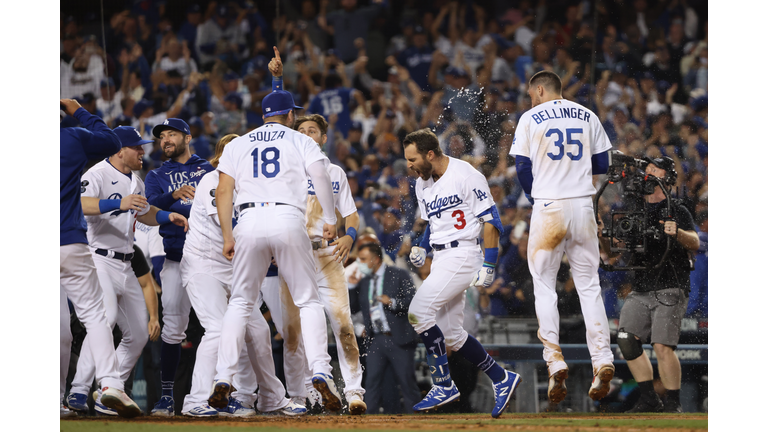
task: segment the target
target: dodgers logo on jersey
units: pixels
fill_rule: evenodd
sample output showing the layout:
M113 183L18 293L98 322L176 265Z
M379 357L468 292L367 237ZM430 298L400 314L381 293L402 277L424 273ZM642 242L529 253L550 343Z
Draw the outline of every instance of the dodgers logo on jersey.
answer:
M331 183L332 187L332 190L334 194L338 194L340 191L340 182L336 181L332 181ZM311 195L316 195L313 184L311 179L308 179L308 194Z
M487 194L484 192L476 190L478 189L473 189L473 191L478 199L478 201L482 201L487 198Z
M454 208L458 206L464 202L456 193L454 195L446 197L435 197L431 202L427 203L426 200L422 200L422 202L425 207L427 211L427 216L430 217L434 215L438 218L440 218L442 212L446 210Z

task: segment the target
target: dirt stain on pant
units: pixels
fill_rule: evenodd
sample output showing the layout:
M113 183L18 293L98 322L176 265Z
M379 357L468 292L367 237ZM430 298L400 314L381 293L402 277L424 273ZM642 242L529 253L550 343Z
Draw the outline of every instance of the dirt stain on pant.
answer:
M300 310L295 304L288 288L287 284L281 276L280 278L280 299L283 311L283 323L286 334L282 334L287 350L295 354L301 340L301 323Z
M555 351L552 355L552 361L565 361L562 352L561 348L559 345L546 341L541 335L539 331L537 331L537 335L545 347Z
M317 260L321 268L321 271L327 283L329 290L329 294L328 303L330 307L329 314L334 328L338 328L337 343L341 345L345 359L353 372L359 370L359 351L350 312L348 287L344 275L344 269L342 265L334 260L332 255L317 257L316 253Z
M531 245L534 247L531 257L533 259L539 250L552 251L563 241L567 234L567 228L564 222L562 210L554 212L539 212L536 216L538 220L536 224L532 227L535 234L535 244Z

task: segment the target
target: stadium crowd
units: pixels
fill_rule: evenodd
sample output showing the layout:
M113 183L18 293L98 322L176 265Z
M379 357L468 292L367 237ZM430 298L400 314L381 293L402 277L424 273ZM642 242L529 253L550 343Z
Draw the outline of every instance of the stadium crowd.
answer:
M407 133L428 126L438 135L443 153L468 161L487 177L504 225L497 277L489 289L470 288L468 306L481 316L535 317L532 281L527 262L527 238L532 207L524 195L509 151L518 118L532 106L526 90L529 77L541 70L553 70L563 79L563 95L597 113L615 149L638 158L671 156L679 173L676 194L694 216L701 243L691 281L688 316L707 317L707 205L708 199L707 2L696 0L507 1L279 0L279 15L274 1L178 2L169 1L118 1L105 5L104 28L96 16L79 10L63 11L61 22L61 98L76 98L86 110L103 118L110 127L134 126L155 144L147 144L143 175L163 163L163 152L150 130L169 117L183 118L191 127L193 153L208 159L217 140L228 133L242 134L263 124L260 100L271 91L271 75L267 66L277 46L284 65L284 84L305 112L321 114L329 123L324 150L332 162L345 169L360 216L360 230L374 233L393 265L410 271L417 287L429 272L429 265L415 269L406 257L424 231L424 222L417 222L416 175L407 169L401 142ZM617 318L631 279L623 272L601 272L601 284L609 318ZM580 315L580 305L565 261L558 276L561 315ZM598 207L604 221L619 202L617 194L605 194ZM75 126L77 120L68 116L61 127Z

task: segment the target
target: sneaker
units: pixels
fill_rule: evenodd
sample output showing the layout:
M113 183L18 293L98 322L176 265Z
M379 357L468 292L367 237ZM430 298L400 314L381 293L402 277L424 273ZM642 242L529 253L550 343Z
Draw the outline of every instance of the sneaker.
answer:
M60 406L60 419L66 418L77 417L77 413L76 412L69 409L62 404Z
M446 404L458 399L460 397L460 393L453 380L451 383L451 387L448 387L433 385L431 389L422 401L413 406L414 411L426 411Z
M666 413L683 413L682 405L678 402L674 402L667 399L663 404L663 412Z
M322 403L323 407L331 411L336 412L340 411L342 408L341 398L337 390L334 382L332 376L327 374L318 373L313 375L312 380L313 386L320 394L322 398Z
M120 417L131 418L139 416L143 414L139 407L124 391L107 387L103 387L101 394L100 401L103 406L116 411Z
M548 399L551 404L555 405L561 402L567 396L567 389L564 381L568 378L568 371L566 368L555 373L549 378L548 391Z
M270 415L289 416L298 416L303 415L307 413L306 407L302 405L289 400L288 404L284 407L277 410L271 411L264 414Z
M252 417L256 415L255 409L247 407L234 397L230 397L229 403L226 408L217 410L220 416L227 417L239 417L241 418Z
M613 378L615 371L614 367L611 365L607 365L602 367L594 377L588 394L591 399L596 401L605 397L608 393L610 389L610 383Z
M173 417L175 415L174 404L174 399L170 396L165 395L161 397L156 403L151 411L151 416L169 417Z
M309 414L319 414L323 413L322 397L318 391L314 387L306 390L308 395L305 401L305 406Z
M92 395L94 400L94 408L97 416L118 416L118 412L113 409L109 408L102 404L101 399L102 394L103 394L101 390L96 390L98 391L94 391Z
M654 393L653 392L653 396L642 395L634 407L627 411L627 413L660 413L664 411L664 406L658 394Z
M197 418L202 418L215 417L219 415L219 412L215 409L211 407L207 404L202 404L204 405L197 406L186 412L182 412L182 415Z
M67 397L66 401L69 409L73 411L80 412L88 413L89 409L87 402L87 395L79 393L70 393Z
M506 376L504 380L498 383L494 383L493 385L495 400L495 405L492 411L492 417L496 418L500 417L508 405L515 390L521 381L520 375L510 371L506 371Z
M352 415L361 415L365 413L367 409L367 406L363 400L362 396L358 393L351 393L347 398L349 413Z
M232 390L232 387L230 383L224 380L215 380L213 384L212 391L210 396L208 400L208 403L211 407L219 409L225 409L229 403L230 394Z

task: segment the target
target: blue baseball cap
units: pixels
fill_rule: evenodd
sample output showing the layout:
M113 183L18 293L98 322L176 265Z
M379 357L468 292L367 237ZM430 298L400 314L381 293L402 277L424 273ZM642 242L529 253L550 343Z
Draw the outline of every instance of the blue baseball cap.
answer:
M241 96L236 92L230 92L225 96L224 101L227 102L231 102L235 104L238 110L242 108L243 100Z
M277 115L283 115L288 113L294 109L303 109L303 107L296 105L292 96L291 93L283 90L276 90L264 97L262 101L262 106L264 114L264 117L269 117Z
M165 130L172 129L183 133L189 135L191 134L188 124L184 120L176 118L167 118L164 122L153 127L152 132L153 136L160 138L160 133Z
M155 141L142 139L141 133L135 128L130 126L121 126L113 129L113 130L118 137L120 141L122 147L128 147L135 146L152 143Z

